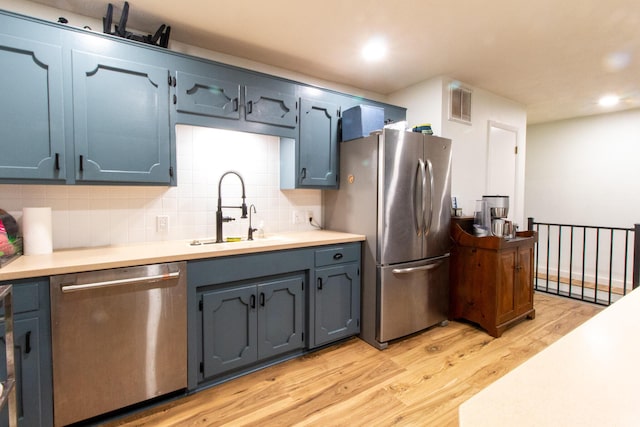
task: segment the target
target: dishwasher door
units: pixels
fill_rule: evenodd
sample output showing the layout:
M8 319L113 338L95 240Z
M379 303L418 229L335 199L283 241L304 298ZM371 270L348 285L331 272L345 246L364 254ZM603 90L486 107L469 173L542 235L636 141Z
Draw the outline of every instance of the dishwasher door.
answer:
M83 420L174 391L186 388L187 381L186 298L186 264L181 262L54 276L50 278L54 405L54 424L60 426Z

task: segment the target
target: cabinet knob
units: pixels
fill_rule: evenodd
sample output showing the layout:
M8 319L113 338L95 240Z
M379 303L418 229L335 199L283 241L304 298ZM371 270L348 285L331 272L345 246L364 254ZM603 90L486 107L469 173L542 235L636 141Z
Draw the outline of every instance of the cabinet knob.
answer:
M322 278L318 278L317 281L317 288L318 290L322 290L323 287Z
M339 260L343 258L343 254L341 253L336 253L335 255L334 253L333 259L335 260Z

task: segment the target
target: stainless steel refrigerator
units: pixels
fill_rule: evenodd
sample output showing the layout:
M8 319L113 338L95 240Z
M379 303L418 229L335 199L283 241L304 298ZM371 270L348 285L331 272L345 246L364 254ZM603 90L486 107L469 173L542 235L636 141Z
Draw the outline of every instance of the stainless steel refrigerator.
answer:
M361 339L380 349L386 348L389 341L411 334L447 320L448 316L450 233L451 140L434 136L391 129L385 129L364 138L342 142L340 146L340 189L323 191L323 217L325 228L367 235L363 249Z

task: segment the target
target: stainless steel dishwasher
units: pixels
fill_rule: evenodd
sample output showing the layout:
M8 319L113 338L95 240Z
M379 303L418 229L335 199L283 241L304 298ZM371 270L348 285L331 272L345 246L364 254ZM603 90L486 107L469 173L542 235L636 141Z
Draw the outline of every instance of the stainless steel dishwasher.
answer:
M65 425L83 420L187 387L186 297L186 263L180 262L54 276L50 277L51 297L54 416L55 426Z

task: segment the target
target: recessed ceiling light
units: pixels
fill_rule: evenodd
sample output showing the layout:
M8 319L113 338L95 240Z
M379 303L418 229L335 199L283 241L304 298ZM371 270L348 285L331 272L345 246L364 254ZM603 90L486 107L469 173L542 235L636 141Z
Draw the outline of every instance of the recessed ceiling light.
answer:
M599 105L603 107L611 107L616 105L619 103L620 99L618 96L614 95L607 95L602 97L599 101Z
M387 52L387 46L385 41L381 38L374 38L369 41L362 49L362 55L365 60L370 61L377 61L385 57Z

